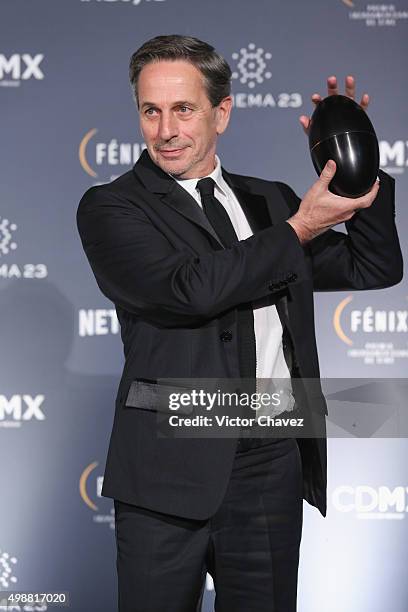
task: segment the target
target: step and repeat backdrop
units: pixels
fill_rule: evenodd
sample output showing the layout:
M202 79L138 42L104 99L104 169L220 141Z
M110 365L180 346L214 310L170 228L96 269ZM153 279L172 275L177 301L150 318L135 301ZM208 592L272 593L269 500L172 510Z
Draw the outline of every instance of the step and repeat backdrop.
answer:
M100 496L105 460L114 412L114 400L124 359L114 305L100 293L83 252L76 229L75 214L80 197L90 186L108 182L131 168L144 148L128 78L128 58L147 39L158 34L190 34L212 43L232 65L234 108L231 124L219 143L219 155L226 170L286 182L302 196L316 179L299 116L312 113L311 93L326 94L326 78L333 73L343 82L347 73L356 76L358 101L364 91L371 95L369 114L380 140L381 167L396 179L396 216L403 253L407 259L408 203L408 151L406 58L408 49L408 1L372 5L365 0L312 0L308 2L257 0L2 0L0 7L0 102L1 108L0 265L0 590L68 591L72 611L116 610L117 598L113 500ZM402 436L381 436L382 421L373 424L370 437L336 437L328 440L328 513L326 519L306 503L299 580L299 612L379 612L408 610L406 539L408 535L408 441ZM406 281L385 290L315 294L315 309L322 377L405 378L408 364L408 287ZM202 611L213 611L214 585L208 575ZM14 609L46 610L48 605L21 606Z

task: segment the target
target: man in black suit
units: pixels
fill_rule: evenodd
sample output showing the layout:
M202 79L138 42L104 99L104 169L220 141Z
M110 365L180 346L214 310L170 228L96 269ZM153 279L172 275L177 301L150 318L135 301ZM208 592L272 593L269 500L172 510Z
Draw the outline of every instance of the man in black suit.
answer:
M313 313L313 290L379 289L398 283L402 277L402 260L394 219L394 181L383 172L368 194L354 200L333 195L328 188L337 168L331 161L301 201L287 184L227 173L216 155L217 138L227 127L231 110L230 67L211 46L193 37L161 36L146 42L131 58L130 77L140 115L141 130L147 147L133 169L111 183L87 190L78 209L78 226L83 246L101 291L114 302L120 323L126 361L119 388L102 494L115 499L120 612L192 612L200 608L206 571L211 572L215 583L217 612L293 612L296 608L297 575L302 522L302 497L326 515L326 476L325 401L320 388ZM301 408L316 435L259 436L255 429L230 437L175 437L158 435L157 416L169 418L170 409L160 401L160 379L240 379L277 378L287 381L296 405L286 408L294 414ZM346 78L346 94L354 98L354 80ZM331 230L332 226L345 221L348 234ZM338 93L335 77L328 80L329 93ZM306 132L310 120L302 115L301 122ZM369 99L365 94L360 103L365 109Z

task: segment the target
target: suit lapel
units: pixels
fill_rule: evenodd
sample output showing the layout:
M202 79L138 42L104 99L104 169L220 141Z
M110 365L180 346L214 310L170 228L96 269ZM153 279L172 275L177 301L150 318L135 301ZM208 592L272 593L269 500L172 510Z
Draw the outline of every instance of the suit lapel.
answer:
M272 219L267 204L266 198L262 195L253 193L246 189L244 185L232 175L223 170L223 177L227 183L234 192L244 212L253 233L254 233L272 225Z
M162 196L162 201L169 205L175 210L210 234L217 242L221 246L223 246L207 217L202 209L190 194L174 180L174 184L168 192Z
M178 184L176 180L162 170L155 164L151 160L145 149L133 169L137 177L149 191L160 196L162 202L169 206L209 234L216 241L218 245L222 246L215 231L201 208L190 194Z

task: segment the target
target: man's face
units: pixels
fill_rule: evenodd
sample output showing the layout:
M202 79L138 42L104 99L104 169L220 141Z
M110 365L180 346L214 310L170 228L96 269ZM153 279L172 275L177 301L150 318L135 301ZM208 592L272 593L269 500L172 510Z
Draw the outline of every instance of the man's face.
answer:
M151 159L164 171L179 178L198 178L210 173L215 168L215 154L217 135L222 133L227 126L232 104L231 97L224 98L218 106L213 108L207 96L203 74L186 60L153 62L146 65L140 73L138 83L138 95L141 130Z

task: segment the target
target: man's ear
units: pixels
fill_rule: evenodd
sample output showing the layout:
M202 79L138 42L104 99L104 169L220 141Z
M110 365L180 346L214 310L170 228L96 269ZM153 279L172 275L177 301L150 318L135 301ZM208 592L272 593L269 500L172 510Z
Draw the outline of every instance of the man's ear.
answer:
M216 128L217 134L221 134L224 132L228 125L232 108L232 96L224 97L216 108Z

